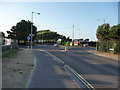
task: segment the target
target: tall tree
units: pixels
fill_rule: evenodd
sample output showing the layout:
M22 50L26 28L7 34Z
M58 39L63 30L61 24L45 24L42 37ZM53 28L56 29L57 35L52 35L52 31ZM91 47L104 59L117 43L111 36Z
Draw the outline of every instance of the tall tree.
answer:
M105 24L98 26L96 35L99 41L105 41L110 40L109 29L110 29L110 25L108 24Z
M7 31L8 35L8 39L9 38L17 40L22 40L26 41L27 39L27 38L31 32L31 22L29 21L22 20L15 25L17 26L12 26L11 30L10 28L11 31ZM32 33L34 34L33 41L35 36L36 38L36 30L37 30L36 26L33 25L33 32Z
M58 35L57 32L55 32L48 30L41 30L43 31L38 31L37 35L38 39L45 40L52 40L57 41L60 37L59 33Z
M0 36L1 38L5 38L5 33L1 32L0 31Z
M67 38L65 36L61 35L60 34L61 42L62 46L63 45L67 42Z
M72 41L72 38L71 40L69 35L66 39L69 43L70 42Z
M111 40L116 41L120 41L120 24L116 25L115 25L110 28L109 33L110 31L110 36Z

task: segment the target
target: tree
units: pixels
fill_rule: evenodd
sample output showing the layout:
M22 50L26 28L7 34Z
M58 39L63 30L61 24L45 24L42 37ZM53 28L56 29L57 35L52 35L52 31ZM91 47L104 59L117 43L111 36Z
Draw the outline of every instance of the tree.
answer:
M61 35L60 36L61 40L61 44L64 45L65 45L65 44L67 40L65 36Z
M97 32L96 34L99 41L108 41L106 42L98 42L97 45L97 50L107 52L116 54L120 54L120 24L112 26L111 28L109 25L109 23L108 25L106 24L107 25L102 25L98 27ZM111 48L115 49L112 51L108 50Z
M31 32L31 22L29 21L22 20L15 25L17 26L12 26L11 30L10 28L11 31L7 31L8 35L8 39L9 38L16 40L22 40L26 41L27 39L27 38ZM36 38L36 30L37 30L36 26L33 25L33 32L32 33L34 34L33 41L35 36Z
M52 40L56 42L60 37L59 33L58 35L57 32L55 32L48 30L41 30L43 31L38 31L37 34L37 38L41 40Z
M67 37L66 39L66 36L58 34L56 34L58 33L50 30L41 30L37 32L37 39L44 40L57 42L59 38L60 40L61 38L61 44L64 45L68 40L68 42L73 41L69 38L71 37Z
M98 26L96 35L99 41L106 41L110 40L109 29L110 29L110 25L108 24L104 24L100 26Z
M1 32L0 31L0 36L1 38L5 38L5 33Z
M72 38L71 40L69 35L66 39L69 43L70 42L72 41Z
M109 31L111 40L114 41L120 41L120 24L116 25L113 25L115 26L111 27Z

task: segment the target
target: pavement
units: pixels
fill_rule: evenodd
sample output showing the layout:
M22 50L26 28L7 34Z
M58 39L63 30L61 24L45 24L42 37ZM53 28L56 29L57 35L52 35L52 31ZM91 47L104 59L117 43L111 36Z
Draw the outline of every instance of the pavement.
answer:
M0 90L2 89L2 69L0 67Z
M2 67L1 66L3 65L0 65L0 90L2 89ZM1 63L1 62L0 61L0 63Z
M33 49L34 54L35 58L35 65L34 70L33 70L26 86L28 88L79 88L79 87L75 81L71 79L71 78L59 65L59 64L54 61L53 57L52 57L48 54L47 53L42 51L39 49Z

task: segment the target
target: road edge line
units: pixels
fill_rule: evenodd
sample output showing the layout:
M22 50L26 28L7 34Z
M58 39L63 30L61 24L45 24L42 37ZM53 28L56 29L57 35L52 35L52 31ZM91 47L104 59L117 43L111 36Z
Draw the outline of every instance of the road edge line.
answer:
M77 73L74 69L67 65L64 66L69 70L79 79L80 79L80 80L84 85L85 83L85 86L91 90L95 90L93 86L84 79L81 75Z
M62 67L63 66L68 69L71 73L77 77L87 88L91 90L95 90L95 88L89 83L79 74L72 68L64 63L63 61L54 55L50 53L45 50L40 50L42 51L53 57L57 63L61 65L62 63ZM76 82L79 86L80 88L80 86L77 81ZM69 72L64 69L64 70L70 74Z
M25 86L25 88L29 88L29 87L31 80L31 79L33 75L34 69L35 71L36 63L37 59L36 59L35 55L31 49L31 53L33 54L34 58L34 66L32 70L31 69L29 77Z

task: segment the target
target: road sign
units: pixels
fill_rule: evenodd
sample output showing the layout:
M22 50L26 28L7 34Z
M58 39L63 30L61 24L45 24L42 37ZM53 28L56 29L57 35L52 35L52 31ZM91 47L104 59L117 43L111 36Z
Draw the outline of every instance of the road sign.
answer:
M30 40L30 37L28 35L27 40Z
M73 42L75 46L79 46L78 45L79 42L76 38Z
M74 42L74 45L77 46L78 46L78 43L80 42Z
M19 40L19 43L24 43L24 40Z
M33 37L34 35L35 34L30 34L28 35Z

